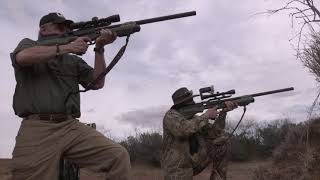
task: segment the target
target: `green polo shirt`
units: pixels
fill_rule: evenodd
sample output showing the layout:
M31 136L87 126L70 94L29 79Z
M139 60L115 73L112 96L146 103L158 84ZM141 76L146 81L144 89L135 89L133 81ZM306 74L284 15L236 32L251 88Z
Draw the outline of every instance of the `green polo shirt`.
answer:
M10 54L15 73L16 85L13 100L13 107L15 114L20 117L24 117L31 114L46 114L61 113L72 114L76 117L80 117L80 97L79 93L73 94L65 102L67 95L71 92L78 92L80 83L84 87L93 80L93 68L88 65L83 59L75 55L66 54L49 60L45 63L34 64L30 66L21 66L16 63L16 54L22 50L28 48L38 45L38 42L27 38L22 40L14 51Z

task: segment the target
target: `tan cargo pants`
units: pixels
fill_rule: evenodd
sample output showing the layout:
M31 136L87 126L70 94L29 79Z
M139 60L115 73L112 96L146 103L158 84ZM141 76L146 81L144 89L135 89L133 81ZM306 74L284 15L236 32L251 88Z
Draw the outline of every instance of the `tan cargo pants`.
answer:
M93 128L87 126L81 123L76 119L72 119L59 123L53 123L34 119L22 120L22 122L16 139L16 144L13 153L13 180L59 180L59 168L61 157L69 160L77 164L80 168L84 167L94 172L103 174L106 180L126 180L130 179L129 170L130 172L130 160L127 150L120 145L107 138Z

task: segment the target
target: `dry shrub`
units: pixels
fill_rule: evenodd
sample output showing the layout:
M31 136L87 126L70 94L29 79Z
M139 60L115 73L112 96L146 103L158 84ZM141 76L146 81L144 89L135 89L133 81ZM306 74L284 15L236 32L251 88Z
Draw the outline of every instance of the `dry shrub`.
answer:
M301 53L298 54L298 56L303 63L305 67L307 67L309 70L315 77L318 82L320 82L320 33L313 33L310 35L310 39L309 42L307 42L304 48Z
M143 163L151 165L156 167L160 167L161 150L162 144L162 136L160 133L156 132L145 132L141 133L137 132L135 138L134 136L130 136L125 140L119 143L124 146L127 150L130 156L130 159L132 163Z
M319 179L320 165L320 144L319 140L320 136L320 118L312 120L308 123L302 123L297 125L293 125L289 131L284 142L274 151L273 156L273 161L271 165L259 167L255 172L254 179L257 180L308 180Z

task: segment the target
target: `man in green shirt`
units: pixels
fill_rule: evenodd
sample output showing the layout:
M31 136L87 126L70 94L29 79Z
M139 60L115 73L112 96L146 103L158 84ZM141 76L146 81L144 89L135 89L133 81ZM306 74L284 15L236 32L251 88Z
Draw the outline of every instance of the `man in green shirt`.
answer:
M118 179L124 180L129 179L130 163L128 153L121 145L117 144L92 128L88 127L77 120L80 116L80 97L79 93L72 94L68 99L67 96L72 92L78 92L80 83L84 88L101 73L106 67L104 56L104 46L113 42L116 38L116 34L108 30L101 30L100 35L96 40L95 50L95 59L94 68L90 67L84 60L76 55L82 55L86 53L90 39L87 37L79 37L70 43L62 45L45 46L41 45L41 41L49 39L54 35L60 35L70 31L71 20L67 20L61 13L49 13L41 18L39 25L39 39L36 41L26 38L22 40L11 54L11 58L15 73L16 85L13 101L13 107L16 115L23 118L16 140L16 144L13 153L13 180L37 180L41 179L50 180L58 180L60 159L65 158L75 163L80 167L85 167L95 172L104 174L105 179ZM104 85L104 79L100 79L95 85L93 89L101 89Z

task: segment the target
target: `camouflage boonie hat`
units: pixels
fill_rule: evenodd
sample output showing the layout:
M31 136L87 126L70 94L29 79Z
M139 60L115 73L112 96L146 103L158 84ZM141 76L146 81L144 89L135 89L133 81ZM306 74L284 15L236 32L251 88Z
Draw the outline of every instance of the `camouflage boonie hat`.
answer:
M39 27L47 23L51 22L57 24L64 24L69 25L73 23L73 21L71 20L66 19L61 13L53 12L51 13L50 13L46 15L41 18L39 23Z
M192 99L193 98L193 94L192 90L189 90L185 87L181 87L183 88L180 88L173 93L172 98L172 99L174 103L174 105L180 104L184 102Z

